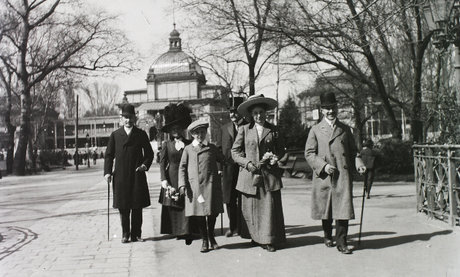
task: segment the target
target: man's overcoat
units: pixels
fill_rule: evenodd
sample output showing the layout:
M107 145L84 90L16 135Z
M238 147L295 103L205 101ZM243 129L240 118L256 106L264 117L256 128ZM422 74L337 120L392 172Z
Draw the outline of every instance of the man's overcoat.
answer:
M107 147L105 157L104 174L112 174L112 170L114 165L113 176L113 207L121 209L134 209L146 207L150 205L150 199L147 181L145 172L137 171L135 169L143 164L148 168L151 166L153 158L153 152L146 133L142 130L134 126L128 137L123 127L111 133Z
M343 220L354 219L353 197L352 192L353 185L352 180L353 171L355 168L355 158L357 154L357 149L350 128L336 119L334 131L324 118L320 123L312 127L309 133L305 149L305 156L307 161L314 171L312 183L313 183L312 194L312 204L311 215L313 219L330 219L332 214L332 219L339 219ZM323 171L326 164L330 164L336 167L337 171L332 176L328 175ZM356 166L362 165L356 159Z
M231 202L231 194L232 190L236 188L237 179L238 177L239 167L232 158L231 151L235 138L237 134L237 131L234 127L234 122L229 122L221 127L221 131L220 135L218 139L218 146L220 146L226 162L222 169L223 176L222 180L223 202L227 204ZM238 125L239 125L244 121L241 119Z
M223 155L215 145L209 143L205 146L194 146L190 144L185 147L182 156L179 167L179 187L186 187L185 212L185 216L207 216L223 212L222 191L220 182L221 178L218 173L217 162L223 162Z

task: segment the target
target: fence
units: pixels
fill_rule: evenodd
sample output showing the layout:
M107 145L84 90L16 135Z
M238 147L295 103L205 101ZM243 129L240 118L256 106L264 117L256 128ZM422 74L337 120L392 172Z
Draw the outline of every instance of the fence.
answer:
M460 145L414 145L414 162L415 178L417 197L417 212L426 212L430 218L436 218L448 222L453 226L459 225L460 217L460 149Z

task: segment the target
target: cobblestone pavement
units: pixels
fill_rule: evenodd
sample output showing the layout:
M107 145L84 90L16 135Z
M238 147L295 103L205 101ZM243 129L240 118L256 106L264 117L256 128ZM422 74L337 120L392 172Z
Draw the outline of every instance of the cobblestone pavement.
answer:
M77 172L72 169L28 177L6 177L0 181L0 276L220 276L328 276L337 274L348 276L460 276L460 232L458 228L452 229L447 224L432 220L415 212L415 188L413 183L376 183L370 200L366 200L366 206L361 246L357 244L359 220L350 221L349 238L356 249L353 255L343 255L333 248L326 248L322 242L321 222L310 220L310 181L302 179L284 179L285 187L282 192L287 238L287 243L276 252L270 253L258 247L252 247L249 242L238 237L227 238L221 235L228 224L224 215L222 232L219 216L216 226L220 249L203 254L199 252L201 244L198 239L188 246L181 241L159 233L161 208L157 202L159 186L159 167L152 167L148 176L151 192L152 205L144 210L143 236L147 241L125 244L120 243L121 228L117 211L110 208L110 240L107 239L107 185L102 178L100 163L95 167ZM361 195L362 184L356 183L355 188L355 212L358 218L361 210Z

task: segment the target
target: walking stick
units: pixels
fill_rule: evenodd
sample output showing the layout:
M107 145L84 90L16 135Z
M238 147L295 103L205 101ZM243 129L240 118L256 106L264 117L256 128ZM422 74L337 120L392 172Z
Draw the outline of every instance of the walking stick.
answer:
M223 235L223 213L221 213L221 235Z
M364 184L363 186L363 190L362 203L361 210L360 221L359 236L358 245L360 245L361 241L362 228L363 216L364 207L365 197L366 186Z
M110 230L110 199L110 182L111 181L107 180L108 187L107 208L108 212L107 213L107 218L108 222L107 227L107 239L109 242L110 236L109 234Z

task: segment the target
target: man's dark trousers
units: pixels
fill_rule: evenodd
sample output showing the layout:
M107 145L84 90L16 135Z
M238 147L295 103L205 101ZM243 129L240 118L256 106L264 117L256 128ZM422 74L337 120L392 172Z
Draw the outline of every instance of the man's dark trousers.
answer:
M337 246L341 246L343 248L347 246L347 236L348 230L349 220L335 220L336 230L336 240ZM323 219L322 221L322 225L324 232L324 234L325 238L333 240L332 239L332 223L333 219L332 218L330 219Z
M140 209L119 209L122 228L123 238L127 238L131 237L131 239L141 238L142 215L142 208L138 208ZM131 216L131 221L130 218L130 214Z

